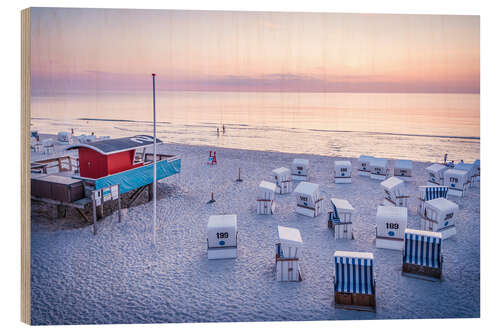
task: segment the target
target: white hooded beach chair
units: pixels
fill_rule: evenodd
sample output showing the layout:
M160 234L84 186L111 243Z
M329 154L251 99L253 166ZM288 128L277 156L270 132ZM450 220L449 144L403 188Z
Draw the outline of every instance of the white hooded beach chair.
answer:
M334 164L334 183L350 183L352 182L351 177L352 169L351 162L349 161L335 161Z
M434 199L425 202L424 207L424 213L421 219L422 229L427 231L440 232L444 240L456 234L456 228L455 224L456 218L459 208L457 204L442 197Z
M43 150L44 154L50 154L54 153L54 143L53 139L50 138L48 139L43 140Z
M333 228L334 234L335 239L353 239L352 224L352 216L354 209L351 204L347 200L338 198L331 198L332 210L329 214L328 225L329 228Z
M394 166L394 175L403 180L408 181L412 179L412 174L413 164L411 160L396 160Z
M403 275L425 279L434 281L441 280L442 276L443 259L442 252L442 238L441 233L410 229L406 229L404 237L405 241L403 252L403 265L402 269Z
M275 259L276 271L276 281L301 281L302 279L299 261L301 254L302 244L303 246L301 235L299 229L280 226L278 226L278 235L279 241L276 245L276 255Z
M58 132L57 140L62 143L67 144L69 144L71 141L71 133L69 132Z
M358 252L336 251L334 254L334 275L333 279L334 291L334 300L335 308L376 312L376 295L374 267L374 258L372 253L364 252Z
M397 177L391 177L379 183L381 186L385 194L384 198L383 205L388 206L408 207L409 193L408 189L404 181Z
M474 165L474 175L475 183L479 183L480 181L480 160L475 160Z
M387 177L390 171L388 167L388 160L384 158L372 158L369 163L370 172L370 178L372 179L381 180L385 180Z
M465 170L453 169L449 169L444 172L444 185L448 187L448 195L463 197L467 189L467 184L469 172Z
M394 250L402 250L404 243L404 231L407 226L407 219L408 213L406 207L384 206L378 206L376 218L376 247L379 248Z
M426 168L426 170L428 175L428 179L427 181L429 186L436 185L444 185L444 172L448 169L445 165L441 164L433 164Z
M319 185L314 183L306 182L300 182L294 191L296 198L297 202L296 211L299 214L311 217L316 217L321 213L323 200L320 196Z
M292 163L292 180L303 181L307 181L309 178L310 169L310 165L309 160L305 159L294 159Z
M237 258L237 215L211 215L207 225L207 233L208 259L218 259Z
M262 181L259 185L257 203L257 214L273 214L275 210L276 203L275 202L275 195L277 186L273 183L266 181Z
M474 164L465 163L463 162L459 162L454 168L454 169L467 171L467 178L466 185L465 183L466 188L470 188L472 186L474 179Z
M419 202L418 207L418 213L422 218L426 212L424 210L425 206L425 202L431 200L438 198L447 198L448 187L444 186L418 186L418 198Z
M292 185L291 170L287 168L283 167L279 167L281 168L274 169L272 172L276 186L276 193L280 194L284 194L292 192Z
M371 173L370 168L370 161L375 157L366 155L362 155L359 157L358 164L359 162L358 174L361 176L370 176Z

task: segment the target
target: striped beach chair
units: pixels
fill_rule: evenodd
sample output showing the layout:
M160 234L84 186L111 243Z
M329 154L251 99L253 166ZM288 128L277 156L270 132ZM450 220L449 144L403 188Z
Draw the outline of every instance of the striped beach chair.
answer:
M403 251L403 275L420 278L433 281L439 281L442 277L443 258L442 257L442 238L441 233L410 229L406 229L405 234L405 243Z
M418 212L420 217L424 218L425 214L425 202L431 200L438 198L447 198L448 191L448 187L444 186L418 186L419 194L419 207Z
M334 306L337 308L376 312L376 294L374 268L374 259L372 253L362 252L335 251L334 256L334 277L333 281L334 287Z

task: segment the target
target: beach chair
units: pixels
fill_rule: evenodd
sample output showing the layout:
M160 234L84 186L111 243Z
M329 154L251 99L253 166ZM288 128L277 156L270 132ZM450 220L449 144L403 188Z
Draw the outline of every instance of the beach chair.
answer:
M404 237L405 241L402 258L403 263L402 271L403 275L433 281L440 281L442 278L443 260L442 251L442 240L441 233L410 229L406 229Z
M336 251L334 254L334 275L333 279L334 299L334 306L341 309L376 312L376 287L374 269L374 258L372 253L364 252L358 252Z
M347 200L336 198L331 198L332 210L329 214L328 223L328 228L333 229L335 239L353 239L352 224L352 216L354 209L351 204Z

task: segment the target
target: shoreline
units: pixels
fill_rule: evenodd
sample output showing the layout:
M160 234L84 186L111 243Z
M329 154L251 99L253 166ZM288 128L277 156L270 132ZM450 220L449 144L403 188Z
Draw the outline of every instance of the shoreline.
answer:
M235 148L211 145L197 144L175 143L164 142L163 144L157 146L158 153L168 153L171 151L166 151L167 147L175 147L174 151L177 150L178 146L184 146L190 149L201 148L207 149L207 155L209 150L223 150L258 153L269 153L286 154L292 156L297 156L293 158L296 158L307 156L313 157L315 156L327 158L344 159L351 161L353 170L355 172L359 157L348 157L337 155L314 154L310 153L299 153L283 152L274 150ZM65 147L68 147L76 143L68 144L62 144L57 141L57 134L43 133L39 133L41 140L51 138L55 140L55 147L60 147L59 151L56 148L54 154L46 155L42 153L35 153L31 152L31 161L33 161L33 157L34 155L37 159L61 156ZM431 164L436 163L441 164L443 161L433 161L411 160L415 163ZM380 158L387 158L389 162L389 167L392 167L394 162L397 158L393 158L382 156L373 156ZM472 163L475 161L471 160L464 162L468 163ZM360 155L371 155L367 152Z

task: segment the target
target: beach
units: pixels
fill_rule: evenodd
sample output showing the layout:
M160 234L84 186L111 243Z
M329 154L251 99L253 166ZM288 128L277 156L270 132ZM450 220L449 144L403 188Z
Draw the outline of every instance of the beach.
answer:
M31 315L33 324L85 324L124 323L327 320L348 319L459 318L480 316L480 186L473 186L463 198L448 197L460 207L456 222L457 235L443 241L443 282L432 282L401 276L402 252L375 248L375 218L377 206L383 202L383 192L378 181L357 175L357 159L311 154L298 154L181 144L160 145L159 153L178 154L182 157L182 173L162 180L158 186L158 222L156 246L152 240L152 202L143 202L124 211L123 221L119 224L116 213L98 221L98 233L94 237L91 225L86 225L75 213L54 222L43 213L32 212L31 255ZM290 167L293 158L308 158L311 164L311 181L320 185L321 195L326 201L323 213L315 219L295 214L296 199L293 193L277 196L277 208L274 215L256 215L257 186L263 180L272 181L272 170L281 166ZM377 313L340 310L333 307L333 253L337 250L373 252L375 263ZM303 282L276 282L274 268L278 225L299 228L304 243L301 261ZM207 260L206 226L209 216L219 214L238 214L238 259ZM353 216L354 240L336 240L327 224L330 197L346 198L355 209ZM414 162L408 214L408 228L420 229L420 219L417 214L417 186L426 184L425 169L430 162ZM353 184L333 184L333 161L343 159L353 162ZM209 150L217 150L217 166L207 166ZM240 167L243 182L235 182ZM207 204L213 191L216 203Z

